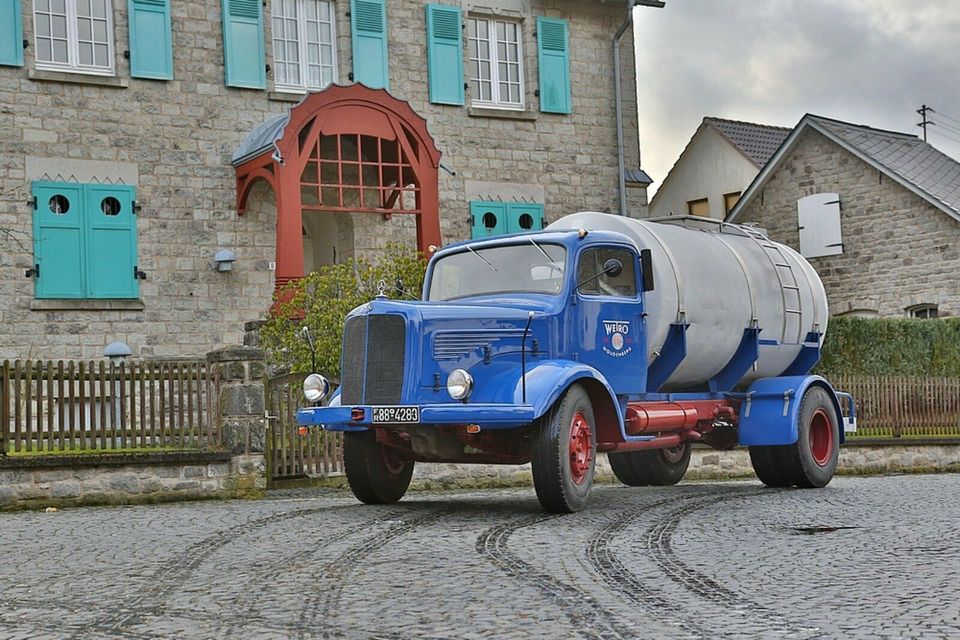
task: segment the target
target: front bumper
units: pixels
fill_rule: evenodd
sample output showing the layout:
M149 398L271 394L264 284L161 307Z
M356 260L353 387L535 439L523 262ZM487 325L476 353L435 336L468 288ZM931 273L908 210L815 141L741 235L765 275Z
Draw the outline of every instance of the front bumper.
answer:
M507 429L519 427L531 422L537 417L531 405L481 404L435 404L433 405L420 405L420 423L402 423L406 427L475 424L487 429ZM326 430L337 431L361 431L374 426L390 427L399 425L385 423L376 425L372 424L373 406L366 405L303 408L297 411L297 423L302 426L318 426ZM363 409L364 416L363 420L353 420L352 416L355 409Z

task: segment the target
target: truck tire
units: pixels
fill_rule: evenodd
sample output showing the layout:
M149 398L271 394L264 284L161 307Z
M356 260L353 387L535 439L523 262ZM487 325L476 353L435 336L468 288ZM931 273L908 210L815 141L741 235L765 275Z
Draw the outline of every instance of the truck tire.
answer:
M796 443L781 448L780 458L783 462L784 473L790 484L803 488L819 488L828 484L834 476L839 456L840 435L839 430L840 420L828 391L821 386L814 386L807 389L802 399L798 416L798 438Z
M665 486L677 484L683 477L689 465L691 454L691 448L688 442L673 448L627 452L613 452L608 455L615 476L624 484L628 486Z
M366 504L381 504L397 502L403 497L410 483L415 462L402 459L392 448L384 446L377 442L375 431L369 430L362 432L344 432L343 454L345 471L350 489L357 499Z
M579 385L573 385L537 423L538 429L531 446L532 470L536 494L544 510L555 513L571 513L583 509L587 502L594 479L596 450L596 437L594 413L587 392Z
M763 484L772 487L786 487L794 484L788 473L782 458L784 446L750 446L749 451L751 462L756 475Z

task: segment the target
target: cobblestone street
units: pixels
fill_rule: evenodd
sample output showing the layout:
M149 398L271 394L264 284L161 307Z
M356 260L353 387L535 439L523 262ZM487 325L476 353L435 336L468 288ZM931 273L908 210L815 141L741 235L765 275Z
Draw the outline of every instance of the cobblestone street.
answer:
M411 494L396 506L366 508L345 492L318 489L274 493L266 500L0 514L4 553L0 565L0 638L155 638L521 638L525 637L590 638L956 638L960 633L959 475L861 478L840 477L824 490L772 490L753 482L702 483L652 489L597 486L587 511L565 517L542 514L531 489Z

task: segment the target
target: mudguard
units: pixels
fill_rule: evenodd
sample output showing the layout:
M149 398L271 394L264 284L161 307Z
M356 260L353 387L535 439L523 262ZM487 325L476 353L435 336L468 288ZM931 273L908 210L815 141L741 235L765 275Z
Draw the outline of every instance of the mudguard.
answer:
M515 405L528 404L533 406L534 415L538 418L545 414L567 388L578 380L589 379L599 382L609 395L610 401L616 409L621 432L623 432L623 412L614 392L605 378L599 371L587 365L567 360L544 360L528 366L526 374L526 403L523 402L523 388L518 368L512 401Z
M814 375L764 378L754 381L745 393L734 395L742 401L739 414L739 444L744 446L759 445L789 445L797 442L799 412L803 396L810 387L819 386L826 389L834 405L837 417L841 421L838 426L840 442L844 442L843 412L835 390L824 378Z

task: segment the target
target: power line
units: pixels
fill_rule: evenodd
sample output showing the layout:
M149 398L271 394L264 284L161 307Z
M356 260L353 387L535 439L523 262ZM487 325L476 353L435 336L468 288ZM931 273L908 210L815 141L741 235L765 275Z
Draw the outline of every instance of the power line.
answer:
M932 123L948 130L959 135L960 135L960 128L954 126L942 121L933 120Z
M960 119L954 118L951 116L941 112L933 112L936 113L941 117L945 118L954 122L960 125Z
M941 131L934 130L933 133L935 133L940 136L948 139L954 142L959 143L960 143L960 139L956 138L953 137L946 134Z

